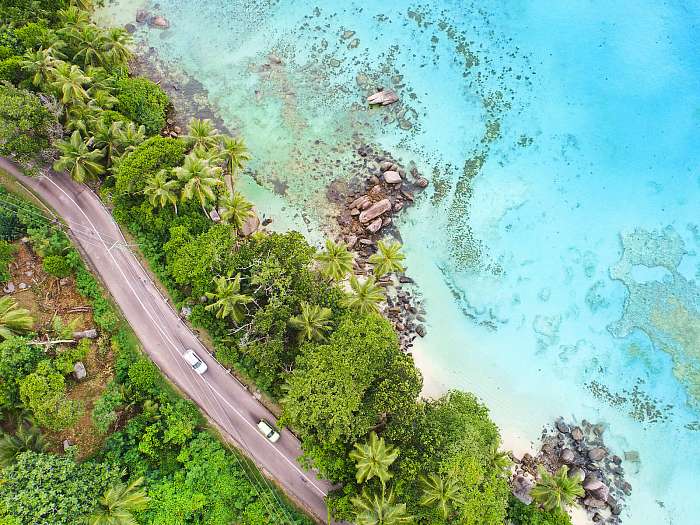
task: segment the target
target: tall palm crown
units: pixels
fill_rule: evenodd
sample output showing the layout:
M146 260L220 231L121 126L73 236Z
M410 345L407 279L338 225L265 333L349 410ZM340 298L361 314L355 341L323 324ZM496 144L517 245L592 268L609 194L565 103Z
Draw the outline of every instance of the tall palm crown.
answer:
M27 427L21 423L15 434L5 434L0 437L0 467L8 467L15 463L18 455L26 451L43 452L47 450L48 444L41 433L39 429L33 426Z
M128 485L122 483L118 483L107 489L98 503L97 509L91 514L87 520L88 525L138 525L133 512L145 509L148 503L149 499L145 491L140 487L143 483L143 478L139 478Z
M316 305L311 305L302 301L300 314L289 319L289 326L298 331L298 335L300 342L304 340L319 342L325 341L325 334L331 327L331 322L332 312L329 308Z
M379 311L379 305L385 298L383 290L381 286L377 285L375 278L369 275L365 280L361 282L353 275L350 280L350 286L353 292L345 297L341 303L345 306L354 309L364 314Z
M52 74L54 79L51 83L61 97L62 104L71 104L84 101L89 98L86 88L90 83L91 79L85 75L83 71L78 66L69 64L64 62L58 62Z
M168 179L166 171L162 170L146 181L144 192L152 206L159 206L163 208L169 204L173 204L177 215L177 207L179 184L178 179Z
M91 66L102 66L106 64L107 60L107 56L104 50L104 37L102 29L93 24L84 24L65 31L65 35L70 45L75 51L72 61L76 63L82 64L84 68Z
M119 156L116 156L113 160L114 164L116 165L129 153L145 140L146 136L145 125L138 125L133 122L130 122L122 127L118 138L119 142Z
M405 269L400 262L405 259L405 255L400 251L402 246L399 242L388 244L381 240L377 244L377 252L369 257L368 261L374 265L374 272L377 277L393 272L403 272Z
M71 27L80 26L89 23L90 19L90 15L87 10L71 4L68 8L58 11L59 19L63 27Z
M120 121L115 121L110 124L106 124L104 120L101 119L97 121L94 137L94 147L102 151L105 159L107 167L111 166L115 157L120 155L121 139L123 132L124 122Z
M29 310L23 308L19 308L15 300L10 296L5 296L0 299L0 339L7 339L13 336L23 334L32 330L34 325L34 320L31 316Z
M233 183L239 171L243 169L245 165L251 158L247 148L243 139L238 137L223 137L221 152L226 165L226 181L229 194L233 194Z
M91 10L93 6L93 1L91 0L71 0L70 5L87 12Z
M241 276L239 272L232 281L222 276L217 277L214 281L216 288L214 292L207 292L205 297L216 301L204 308L209 311L216 310L216 317L221 319L229 317L237 324L244 320L245 312L244 306L253 300L251 297L241 293Z
M49 83L53 77L53 71L58 62L53 53L53 48L48 48L35 51L29 51L25 54L21 63L22 69L30 75L32 85L36 87L40 87Z
M327 238L325 244L326 250L318 254L315 258L321 265L321 273L327 278L336 281L342 281L352 270L353 255L349 251L347 247L344 243L336 243Z
M246 220L253 215L253 205L239 192L234 192L232 196L228 196L222 199L221 202L223 208L221 212L221 219L225 222L234 226L237 230L241 230Z
M371 432L367 443L363 444L356 443L353 449L348 456L356 462L356 478L358 483L362 483L371 479L375 476L379 478L383 485L392 477L389 468L399 455L399 450L390 444L386 444L383 438L379 438L375 432Z
M351 499L357 513L355 520L356 525L402 525L414 523L413 517L407 514L406 507L404 503L396 503L393 493L386 494L368 494L364 489L361 496L355 497Z
M455 477L449 475L442 477L432 472L428 477L421 477L421 483L423 494L420 500L420 504L424 506L437 507L444 520L447 519L455 504L461 502L461 498L459 492L459 484Z
M68 171L73 179L79 182L83 182L89 177L95 177L105 172L104 166L100 163L103 154L100 149L91 151L83 140L79 131L77 130L73 132L69 141L62 141L57 144L61 154L60 158L53 165L54 170L59 171Z
M93 133L97 126L99 120L98 113L96 109L82 103L77 103L68 107L65 113L65 123L64 127L66 131L72 134L75 130L79 131L82 138L87 139Z
M577 497L582 497L585 493L580 480L577 476L572 478L568 476L568 467L564 464L555 474L551 474L540 466L539 471L540 478L537 483L532 489L530 494L534 500L548 510L552 510L559 509L564 510L569 505L575 503Z
M192 142L194 147L200 146L208 149L217 145L220 139L220 136L218 131L209 119L200 119L194 118L189 121L187 138Z
M103 33L102 48L106 54L109 63L114 65L125 64L131 58L132 54L128 46L132 43L132 37L127 31L121 28L112 28Z
M196 197L199 201L202 208L206 214L206 204L217 199L214 190L218 185L222 184L220 177L222 170L220 167L213 166L207 161L190 154L185 159L183 166L174 168L173 172L183 185L182 192L182 200L188 200Z

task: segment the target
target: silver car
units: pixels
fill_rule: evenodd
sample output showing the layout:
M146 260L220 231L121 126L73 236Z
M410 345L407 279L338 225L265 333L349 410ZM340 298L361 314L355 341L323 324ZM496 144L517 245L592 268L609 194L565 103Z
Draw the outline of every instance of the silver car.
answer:
M183 354L183 357L188 364L192 367L194 371L201 375L207 371L207 366L197 355L193 350L189 349Z

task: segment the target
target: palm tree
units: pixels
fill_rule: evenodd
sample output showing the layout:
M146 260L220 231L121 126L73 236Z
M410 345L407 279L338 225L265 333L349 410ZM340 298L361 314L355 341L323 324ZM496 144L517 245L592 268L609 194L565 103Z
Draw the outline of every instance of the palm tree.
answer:
M509 452L499 451L498 448L498 444L491 446L490 454L490 458L489 458L491 465L496 472L503 474L510 472L510 468L513 463L508 453Z
M221 220L234 226L236 230L241 230L246 220L254 214L252 210L253 206L241 193L236 191L230 196L225 197L221 201L223 208L221 212Z
M459 494L459 486L457 481L453 476L449 475L442 477L435 473L431 473L428 477L422 476L420 481L423 490L423 494L420 500L421 505L430 507L437 506L443 518L447 519L455 503L461 503L462 500Z
M120 121L115 121L107 125L104 119L99 119L97 124L93 138L94 140L93 145L95 149L100 149L103 153L108 168L111 166L115 157L119 156L119 149L121 148L124 122Z
M105 64L107 58L103 48L104 35L102 30L94 24L86 24L69 29L68 34L71 45L76 51L72 59L73 62L82 64L84 68L91 66L101 66Z
M15 463L17 456L25 451L43 452L47 450L48 444L41 433L39 428L32 426L27 427L21 422L14 435L8 433L4 434L0 438L0 467L8 467Z
M186 138L190 140L194 147L200 146L206 149L209 149L217 145L220 139L220 136L218 131L209 119L202 119L192 118L189 123Z
M25 53L24 58L21 64L22 69L30 75L32 85L36 87L41 87L49 83L53 77L53 72L59 61L55 58L52 47L47 49L42 49Z
M399 455L399 450L391 444L387 445L383 438L379 438L373 430L370 434L368 442L364 444L355 443L354 450L350 452L349 457L356 462L356 478L358 483L363 483L377 476L384 486L388 480L392 477L389 468Z
M58 62L52 74L54 79L50 84L60 93L62 104L70 104L84 101L89 98L85 86L89 84L91 80L78 66L69 64L65 62Z
M568 468L565 464L553 475L548 472L541 466L538 468L540 478L537 483L532 489L530 493L534 501L540 504L547 510L551 511L557 509L565 510L567 506L575 503L577 497L582 497L585 493L580 480L577 476L572 478L568 476Z
M54 164L53 169L57 171L69 171L72 178L78 182L83 182L89 177L96 177L104 172L106 168L99 162L102 158L103 154L101 150L95 150L91 151L83 140L78 130L73 132L69 141L59 141L58 147L62 154Z
M84 11L88 12L92 9L93 5L93 4L92 0L71 0L70 3L71 7L75 6L77 8Z
M401 252L401 244L398 242L388 244L381 240L377 244L378 251L367 259L374 266L374 272L375 276L379 277L391 272L402 272L406 269L401 265L401 261L405 259L405 255Z
M342 281L352 270L353 255L349 251L347 247L344 243L336 243L327 238L325 243L326 249L314 258L321 263L321 272L325 277L334 281Z
M128 47L132 41L131 35L125 30L121 28L112 28L103 33L103 39L102 46L110 63L114 65L126 64L133 54Z
M300 342L304 340L319 342L325 342L324 332L327 332L331 327L331 322L332 312L329 308L316 305L311 305L302 301L300 314L291 318L288 323L294 329L299 331L298 336Z
M97 89L94 85L87 91L90 98L88 102L88 106L99 110L111 109L118 104L118 99L111 94L108 90L102 89Z
M10 296L5 296L0 299L0 339L7 339L13 336L22 334L31 331L34 325L34 320L30 314L29 310L23 308L19 308L15 300Z
M66 110L65 117L65 130L71 134L76 130L80 132L82 138L88 139L92 132L96 128L98 120L97 111L96 109L82 103L77 103L72 105Z
M387 496L383 493L370 495L363 489L361 496L355 497L351 499L357 513L355 520L356 525L396 525L409 524L413 523L413 517L407 514L406 505L402 503L396 503L392 491Z
M90 20L90 16L87 10L82 9L72 5L67 8L58 11L58 15L60 22L63 27L74 27L88 24Z
M144 510L148 503L149 499L144 489L140 488L143 483L144 479L141 477L127 485L123 483L117 483L106 490L98 503L97 509L88 517L86 521L88 525L138 525L133 512Z
M245 314L244 306L254 300L251 297L240 293L240 287L241 276L239 272L232 281L222 276L217 277L214 281L216 288L216 292L206 292L206 297L217 301L205 307L206 311L216 310L216 317L221 319L229 317L238 325L243 319Z
M221 152L226 164L226 174L225 178L229 194L233 196L233 183L238 172L243 169L245 165L251 158L247 148L243 139L236 137L223 137Z
M144 192L148 197L150 202L153 207L159 206L163 208L169 204L173 204L177 215L177 203L178 199L177 192L179 188L179 181L176 179L168 179L166 170L162 170L146 181Z
M182 200L189 200L196 196L204 212L208 217L206 206L208 202L216 200L216 196L214 192L214 188L222 183L220 176L223 169L213 166L207 161L190 154L185 159L183 166L174 168L173 172L183 184L182 193Z
M354 293L348 295L343 299L342 304L347 307L355 309L364 314L379 311L378 304L384 300L385 296L381 286L377 285L374 276L368 276L362 283L353 275L350 280L350 285Z

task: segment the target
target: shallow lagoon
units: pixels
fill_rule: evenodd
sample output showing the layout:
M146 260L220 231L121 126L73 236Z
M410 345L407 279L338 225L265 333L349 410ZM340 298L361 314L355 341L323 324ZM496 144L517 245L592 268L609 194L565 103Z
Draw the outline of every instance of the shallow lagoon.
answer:
M700 510L697 488L700 477L700 266L697 253L700 248L700 53L700 8L690 2L601 2L413 2L394 0L370 6L360 2L282 0L278 2L162 0L158 9L173 25L166 31L139 29L138 34L165 61L199 79L227 126L243 133L256 158L243 188L281 228L296 224L315 237L332 210L324 199L327 183L351 176L345 169L358 143L373 141L413 162L433 181L427 194L401 219L410 275L418 281L428 312L428 335L415 353L430 392L458 386L478 393L490 407L508 445L522 450L556 416L602 422L607 426L605 437L614 452L637 451L641 461L623 463L634 490L625 510L625 523L697 524ZM368 112L362 99L377 84L398 88L402 107ZM142 0L117 0L99 15L115 23L132 22ZM282 59L283 66L264 66L271 51Z

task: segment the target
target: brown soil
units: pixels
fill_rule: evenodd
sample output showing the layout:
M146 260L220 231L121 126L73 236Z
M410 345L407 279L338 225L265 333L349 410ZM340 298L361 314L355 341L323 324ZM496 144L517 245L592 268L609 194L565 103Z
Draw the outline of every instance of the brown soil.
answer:
M11 281L17 288L12 295L21 307L27 308L36 320L35 325L38 340L47 341L59 338L52 331L52 323L55 316L59 316L65 325L75 321L75 330L85 330L95 327L89 302L77 292L74 277L59 279L48 274L43 270L41 258L31 248L28 243L17 242L18 251L10 267ZM61 453L63 440L69 439L78 446L78 459L90 456L100 449L105 437L97 431L92 423L91 414L94 403L100 396L113 377L114 357L108 341L98 340L92 342L88 355L83 361L87 371L87 377L78 383L71 376L67 376L68 397L82 402L85 409L83 417L72 427L59 432L45 432L53 450ZM59 347L46 345L44 351L54 353ZM20 291L20 283L25 283L27 288Z

